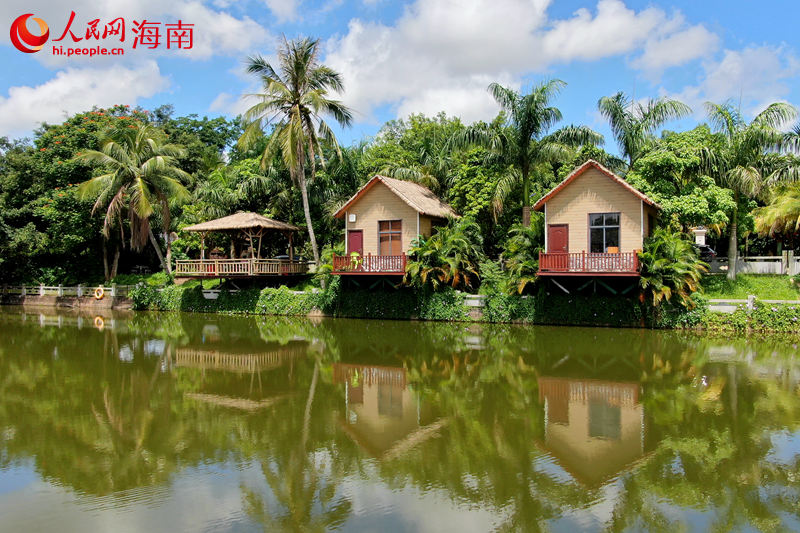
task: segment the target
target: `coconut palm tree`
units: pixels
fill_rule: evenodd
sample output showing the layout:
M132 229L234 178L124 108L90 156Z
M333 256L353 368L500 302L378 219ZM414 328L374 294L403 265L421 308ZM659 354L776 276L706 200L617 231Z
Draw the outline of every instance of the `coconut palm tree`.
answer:
M773 189L770 193L770 197L767 205L754 210L756 231L761 235L774 236L784 234L791 237L800 230L800 184L794 183Z
M598 102L598 108L601 114L608 120L614 136L624 157L628 159L629 168L633 166L634 162L640 157L647 142L655 134L655 130L670 120L681 118L691 113L691 108L682 102L665 98L649 99L646 103L634 102L621 91L613 95L600 98Z
M104 239L109 239L113 226L117 225L124 242L123 216L126 210L131 233L130 240L131 247L137 250L143 249L149 238L164 269L171 274L171 265L165 260L151 227L151 217L158 216L161 222L163 233L168 234L170 226L170 203L180 203L189 200L189 193L181 182L190 180L190 175L178 167L177 158L185 156L185 149L180 146L166 143L166 136L162 131L147 124L128 124L109 131L101 139L101 149L84 151L76 156L75 160L102 167L104 173L81 184L78 193L85 198L96 198L92 213L101 208L106 209L103 231ZM170 257L171 238L166 238L167 250Z
M239 141L240 147L246 150L257 143L264 133L264 128L271 124L273 128L263 152L261 162L262 168L270 167L279 154L293 181L300 190L305 217L315 261L319 266L319 253L310 213L308 194L307 178L313 181L316 175L317 164L325 165L323 142L341 154L334 133L322 117L326 115L333 117L342 127L349 126L352 120L352 111L340 101L329 98L330 91L340 92L344 89L340 74L320 63L319 54L319 40L304 38L290 41L285 40L277 52L277 63L274 67L261 56L251 57L248 61L247 71L258 76L263 86L263 93L250 95L258 101L244 113L243 117L246 127Z
M797 179L798 167L787 163L790 159L774 157L775 153L786 144L787 136L778 129L797 116L797 110L787 103L773 103L760 113L748 124L731 103L719 104L708 102L706 106L711 125L720 135L722 141L715 147L705 147L700 151L705 170L719 185L733 190L735 200L729 223L728 279L736 280L736 271L738 235L737 231L738 205L741 198L757 196L767 191L770 186L786 181Z
M571 148L588 144L597 145L603 142L602 136L585 126L569 126L550 132L555 125L562 120L562 115L558 108L551 105L552 98L566 85L562 80L554 79L533 87L530 93L525 95L496 83L489 85L488 90L505 114L505 123L500 129L484 124L477 124L455 134L450 143L453 148L465 148L471 146L485 147L490 151L492 159L504 163L508 170L498 183L494 201L495 212L499 213L508 194L521 182L523 189L523 223L526 227L530 222L530 174L536 174L536 167L544 163L552 163L572 156Z

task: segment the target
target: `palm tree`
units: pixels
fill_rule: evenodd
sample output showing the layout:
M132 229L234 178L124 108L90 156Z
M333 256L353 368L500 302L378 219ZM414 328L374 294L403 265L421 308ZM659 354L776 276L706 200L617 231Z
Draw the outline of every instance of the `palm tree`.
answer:
M480 277L478 270L478 263L483 258L481 230L479 225L468 218L457 222L451 221L447 226L439 228L438 232L427 239L419 238L412 241L404 281L408 285L412 284L429 285L436 290L448 284L455 288L474 288Z
M190 179L189 174L179 168L177 158L186 155L183 147L166 143L166 136L162 131L146 124L131 124L108 131L101 140L101 149L84 151L76 156L75 160L102 167L105 173L80 184L79 193L84 198L92 197L96 198L92 213L105 206L106 212L103 230L104 239L108 241L113 227L117 224L124 242L123 213L127 210L131 234L130 243L135 250L143 249L149 238L164 269L171 275L171 265L165 260L158 243L152 231L150 218L157 214L161 222L163 233L167 234L167 252L170 257L171 240L168 236L170 225L170 203L186 202L190 195L181 182Z
M767 235L772 236L783 234L791 237L800 230L800 184L792 183L792 184L777 188L770 192L770 198L767 205L754 210L756 231L763 236Z
M275 68L260 56L251 57L248 61L247 71L260 77L264 93L249 95L259 100L242 115L247 127L239 140L240 147L247 149L255 144L262 136L265 127L270 123L274 127L262 155L262 169L271 166L279 154L293 181L300 188L306 222L315 261L319 266L319 253L310 213L306 169L312 182L316 176L317 160L325 166L322 142L332 147L340 154L339 146L332 130L323 118L323 114L331 116L343 127L349 126L352 120L352 112L342 102L329 98L329 91L342 92L343 86L340 74L319 62L319 41L303 38L284 42L277 52L277 64Z
M624 157L628 159L629 169L642 154L647 141L651 139L657 129L670 120L681 118L691 113L691 108L682 102L665 98L650 99L645 103L634 102L621 91L612 96L599 98L598 107L601 114L608 119L614 136Z
M684 234L672 232L665 228L657 228L644 245L644 250L639 255L642 268L640 280L640 287L651 294L653 306L657 306L664 300L669 301L676 294L680 299L681 305L688 308L694 307L694 302L691 298L692 293L701 289L700 282L703 273L707 272L707 265L699 259L694 247Z
M737 227L738 205L741 197L752 197L765 192L769 186L785 181L796 179L798 168L787 163L788 159L772 157L776 151L786 144L786 136L778 129L798 115L794 106L784 103L773 103L760 113L748 124L730 102L721 105L708 102L706 106L711 124L722 138L717 147L703 147L701 154L705 170L722 186L733 190L735 203L730 215L728 264L728 279L736 280L737 245L738 241Z
M514 225L509 231L509 237L505 244L502 256L511 281L511 288L521 295L529 285L535 283L538 269L538 252L542 249L544 230L544 216L540 216L533 218L531 226Z
M556 162L572 156L570 149L586 144L602 145L603 137L586 126L570 126L548 133L563 117L559 109L551 105L551 100L566 84L562 80L554 79L535 86L530 93L525 95L496 83L489 85L488 90L506 115L505 125L498 129L485 124L474 125L454 135L451 145L457 149L475 145L487 148L491 154L491 158L505 164L508 170L498 183L494 201L495 212L499 214L507 194L521 182L523 189L523 225L528 226L530 222L530 178L539 164Z

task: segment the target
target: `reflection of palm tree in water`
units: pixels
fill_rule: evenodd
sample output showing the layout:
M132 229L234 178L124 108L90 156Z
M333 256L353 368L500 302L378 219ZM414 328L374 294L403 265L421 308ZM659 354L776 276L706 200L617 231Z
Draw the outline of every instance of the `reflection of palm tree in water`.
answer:
M92 413L102 429L101 435L94 446L111 461L101 461L108 466L107 478L110 484L109 490L120 490L160 482L168 477L176 465L174 458L180 451L184 425L172 419L169 398L159 398L160 394L168 394L169 384L167 380L158 380L164 374L162 370L172 348L171 344L167 343L150 377L141 371L135 371L113 388L109 384L104 387L102 405L92 404ZM111 342L117 344L115 337Z
M327 466L335 470L337 461L331 457L331 465L325 465L319 454L308 451L312 420L312 408L319 377L319 360L315 360L314 369L305 404L300 438L296 445L289 446L281 450L276 447L277 453L260 461L261 471L280 510L276 510L264 497L261 491L242 486L244 504L246 511L254 520L263 525L265 531L325 531L343 524L349 515L352 507L351 502L337 493L336 481L337 473L323 474ZM287 431L285 435L296 435L297 431Z

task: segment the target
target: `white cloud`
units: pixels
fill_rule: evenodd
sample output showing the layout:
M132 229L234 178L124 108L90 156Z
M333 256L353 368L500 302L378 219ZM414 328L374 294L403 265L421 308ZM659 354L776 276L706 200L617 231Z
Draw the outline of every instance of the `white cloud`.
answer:
M223 113L235 116L242 114L252 105L252 102L238 94L235 95L227 92L222 92L216 96L209 106L209 111Z
M699 119L704 115L704 102L722 103L728 100L741 101L742 111L751 116L763 109L770 103L783 100L790 94L792 82L796 82L800 76L800 60L789 50L783 47L757 46L737 51L725 49L720 61L709 61L704 64L702 80L696 85L688 86L673 96L691 105Z
M635 53L651 46L650 58L658 52L658 45L650 41L669 39L673 34L691 31L688 36L699 36L698 26L688 28L681 14L668 15L656 7L637 12L626 7L622 0L599 0L595 13L582 8L565 20L550 20L547 11L551 0L418 0L407 8L395 24L391 26L354 19L350 21L347 33L328 40L326 63L343 74L346 85L345 100L358 111L369 116L379 107L387 105L394 107L400 115L413 111L458 113L466 120L489 119L498 109L485 93L487 83L495 80L518 88L524 74L544 72L555 64L590 60ZM663 67L680 64L696 57L687 53L671 62L661 60Z
M716 52L719 46L719 37L700 24L672 34L660 39L652 39L647 42L642 55L633 61L632 65L656 76L662 71L667 68L681 65L698 58L707 57Z
M301 1L297 0L264 0L267 6L277 17L279 21L292 20L297 19L297 9Z
M69 68L59 72L50 80L38 86L15 86L10 88L7 97L0 97L0 135L14 136L20 134L24 134L37 127L43 122L61 122L70 114L90 109L94 106L108 106L116 104L135 104L139 98L148 97L167 88L170 81L160 73L157 63L151 60L134 67L127 67L116 65L106 68Z

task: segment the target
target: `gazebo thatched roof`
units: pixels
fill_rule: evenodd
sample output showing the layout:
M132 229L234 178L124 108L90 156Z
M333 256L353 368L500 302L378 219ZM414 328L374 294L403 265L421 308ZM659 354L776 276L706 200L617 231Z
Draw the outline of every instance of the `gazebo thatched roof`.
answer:
M252 212L242 212L217 219L197 224L183 228L184 231L201 232L224 231L235 231L254 232L259 230L268 229L283 231L299 231L299 227L283 222L274 220Z

